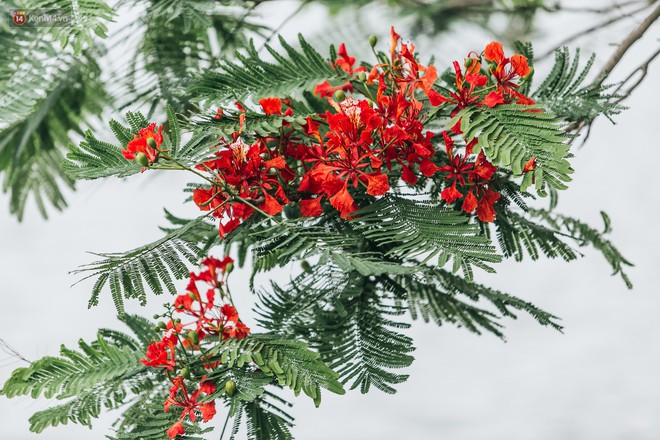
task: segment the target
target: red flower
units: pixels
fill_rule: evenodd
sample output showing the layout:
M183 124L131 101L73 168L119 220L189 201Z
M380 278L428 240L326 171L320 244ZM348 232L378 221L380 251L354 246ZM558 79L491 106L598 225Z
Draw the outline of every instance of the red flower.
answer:
M172 371L176 364L174 347L175 343L171 340L155 342L147 346L146 358L139 361L143 364L154 368L162 368Z
M140 129L137 136L127 144L126 149L121 151L124 157L129 160L136 159L137 154L140 153L144 154L148 160L149 164L151 164L156 161L159 149L163 141L162 130L162 126L156 131L156 123L151 123L146 128Z
M497 83L498 91L507 102L514 100L520 104L527 105L533 105L534 101L515 90L519 87L517 80L529 74L530 70L527 59L524 55L516 54L509 58L505 58L501 43L495 42L490 42L484 51L484 56L487 60L492 62L494 66L490 68L490 73L494 76ZM491 98L488 102L494 105L485 104L492 107L498 103Z
M206 381L202 381L198 390L189 394L182 377L177 377L172 380L173 386L170 390L170 395L165 402L164 407L166 413L173 406L177 406L182 408L182 412L179 419L167 432L171 439L185 433L182 423L187 415L191 421L196 422L196 411L200 411L204 422L211 420L216 415L215 401L203 403L197 401L201 393L208 395L213 394L217 388L213 383Z
M282 211L282 205L290 202L282 186L282 180L287 181L292 179L294 174L277 150L269 151L266 139L260 139L250 146L241 139L237 135L235 140L216 153L214 158L196 167L201 171L211 172L218 183L208 188L198 188L193 193L193 200L202 211L214 210L212 215L222 219L219 224L219 233L223 238L244 220L250 217L255 212L254 205L269 215L275 215Z
M236 310L233 306L229 304L226 304L221 307L220 311L227 321L231 321L235 323L238 322L238 314Z

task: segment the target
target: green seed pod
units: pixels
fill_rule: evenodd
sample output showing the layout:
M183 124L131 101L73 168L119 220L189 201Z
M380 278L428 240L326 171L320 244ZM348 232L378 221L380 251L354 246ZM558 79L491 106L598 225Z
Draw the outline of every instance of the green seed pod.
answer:
M369 36L369 43L372 48L374 48L377 44L378 40L377 36L372 34L372 35Z
M225 386L225 390L228 396L232 396L235 394L236 384L234 381L230 380L228 381L227 381Z
M301 266L304 271L308 273L310 273L312 272L312 268L310 264L307 260L303 260L302 262L301 260Z
M334 93L333 98L337 101L342 101L347 98L346 97L345 93L341 90L338 90Z
M141 165L144 167L148 167L149 165L149 160L148 158L144 153L138 152L135 156L136 161Z
M157 148L157 144L155 140L151 137L147 139L147 145L152 148L155 149Z
M188 292L188 295L191 299L195 300L196 299L196 295L192 292Z
M182 368L181 373L180 373L182 377L186 379L190 379L191 375L190 371L187 367L183 367L185 368Z
M194 344L198 344L199 342L199 336L197 332L192 330L188 332L188 339Z

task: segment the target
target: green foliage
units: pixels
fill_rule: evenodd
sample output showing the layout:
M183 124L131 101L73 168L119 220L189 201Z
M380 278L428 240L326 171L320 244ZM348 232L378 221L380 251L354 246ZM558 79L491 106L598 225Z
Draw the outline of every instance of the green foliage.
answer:
M8 41L8 49L0 69L0 85L5 92L0 99L0 172L4 172L3 191L10 192L10 212L22 220L27 200L33 197L42 215L47 218L46 199L56 209L61 210L67 206L62 187L73 189L73 181L60 170L63 151L69 142L71 132L81 132L80 126L85 124L86 118L102 111L103 103L108 101L103 85L100 81L100 70L94 59L99 53L86 52L78 58L66 53L58 53L46 42L35 42L29 45L25 42L13 42L20 36L0 33L0 42Z
M211 235L214 239L217 232L214 227L204 221L206 216L201 216L169 232L162 238L153 242L124 253L104 253L94 254L104 259L82 266L73 273L77 274L91 272L79 281L94 277L96 279L89 302L90 306L97 305L100 293L105 285L109 284L113 300L118 312L122 315L124 307L124 298L138 298L141 304L146 304L146 285L156 294L166 291L174 295L177 291L172 278L179 280L188 276L189 272L187 262L195 265L203 255L204 245Z
M327 80L343 78L345 74L341 69L337 70L299 35L300 49L295 49L280 37L280 42L287 56L280 55L277 50L267 45L266 50L275 58L274 62L264 61L251 41L245 53L236 52L235 57L239 62L222 61L217 70L208 70L193 82L187 91L196 98L219 102L226 102L230 100L243 100L250 98L257 99L270 96L283 96L291 94L292 90L300 89L309 90L316 84Z
M148 394L127 408L115 424L116 432L106 437L110 440L163 440L167 438L166 432L180 417L180 413L174 410L163 412L163 403L167 394L164 389L157 392ZM205 440L199 436L211 431L211 428L203 429L197 424L185 420L183 424L186 434L176 438L188 440Z
M106 39L108 30L106 23L112 21L115 15L114 10L105 2L101 0L32 0L27 2L27 8L57 11L61 14L71 16L71 22L64 26L53 26L49 28L54 40L59 41L62 49L71 43L74 54L78 55L85 49L95 45L95 36Z
M233 399L232 404L231 413L234 417L233 427L231 433L230 440L236 440L241 424L244 418L246 423L247 437L250 440L289 440L293 439L289 429L293 426L293 418L289 415L280 406L283 404L290 407L292 405L272 393L267 392L258 398L248 402L244 402Z
M439 267L453 259L453 272L461 268L466 278L471 279L473 265L490 272L494 271L489 264L502 260L486 236L481 235L478 223L469 223L469 218L461 213L441 206L394 196L386 196L359 211L356 216L355 228L385 251L384 255L407 259L420 257L426 262L437 257Z
M235 365L240 369L244 364L253 362L265 375L275 377L280 385L291 388L297 395L302 391L314 400L316 407L321 403L321 387L338 394L345 394L342 386L337 380L338 375L320 360L318 353L311 351L305 343L281 338L275 335L265 334L253 334L240 341L229 340L217 348L217 353L221 355L221 362L231 368Z
M525 163L532 158L537 158L535 171L526 173L521 184L521 190L525 191L534 181L536 191L541 195L546 195L546 185L552 188L561 189L567 188L564 182L571 181L569 175L573 172L567 159L572 156L569 152L570 146L566 143L567 137L558 118L554 115L543 111L537 112L537 106L509 105L498 105L494 108L482 107L470 107L460 111L448 125L452 126L460 119L464 138L470 140L479 137L473 152L477 153L483 148L486 155L493 165L510 168L515 175L522 175Z
M112 330L100 329L96 341L89 343L80 340L78 351L61 346L60 357L45 357L32 363L28 367L16 369L4 385L1 393L9 398L26 395L36 398L42 395L47 398L70 399L65 403L34 414L30 419L30 431L41 432L47 427L72 422L91 426L91 419L98 417L102 407L114 409L126 402L128 395L150 391L153 387L151 373L138 361L142 356L143 345L127 335Z
M576 241L579 246L590 246L597 250L601 253L613 270L612 275L619 274L626 285L630 290L633 286L628 276L624 271L626 266L631 267L634 265L625 258L617 248L608 240L603 236L611 232L610 220L605 212L601 212L604 224L604 228L602 232L599 231L577 219L558 214L554 214L541 210L531 210L530 214L534 217L544 222L558 234L566 234L571 238Z
M272 292L261 292L259 311L262 326L292 338L302 338L318 349L322 359L340 374L342 383L351 383L351 389L359 387L364 394L373 386L387 393L395 393L394 385L404 382L408 376L391 371L409 366L414 358L408 354L414 350L411 339L397 331L410 327L405 323L393 320L405 312L401 308L377 294L377 286L370 278L361 276L356 272L346 272L334 266L326 266L298 276L285 288L272 284Z
M610 119L613 115L617 115L626 108L617 103L622 96L606 93L612 85L602 85L584 84L593 65L595 58L595 53L591 56L584 67L580 71L580 53L578 48L572 61L568 48L564 47L555 51L555 63L550 73L535 91L533 97L543 106L556 115L568 121L575 122L591 123L597 116L603 115Z
M504 339L500 321L502 317L517 319L514 309L527 313L542 325L550 326L557 330L562 328L556 321L557 317L521 299L476 283L469 282L442 269L431 268L417 275L399 275L387 280L387 285L407 302L409 310L413 319L421 318L426 322L432 321L439 325L446 323L454 324L479 334L484 330ZM499 313L474 305L481 300L489 302Z

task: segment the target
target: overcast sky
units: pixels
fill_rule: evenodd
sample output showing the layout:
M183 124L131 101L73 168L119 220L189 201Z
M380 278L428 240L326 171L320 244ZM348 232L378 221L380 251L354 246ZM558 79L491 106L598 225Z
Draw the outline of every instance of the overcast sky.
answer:
M612 240L636 266L629 271L636 288L628 292L620 278L610 276L609 268L600 255L587 250L585 258L569 264L560 261L504 262L496 275L477 274L478 281L525 298L563 318L564 334L540 326L526 316L507 323L507 343L490 336L479 337L459 329L416 323L410 331L417 349L409 380L394 397L375 390L364 396L355 391L339 397L326 394L319 410L304 398L295 399L296 437L300 439L355 439L548 440L595 439L658 440L660 433L660 321L657 316L660 305L657 283L660 240L656 225L659 212L655 167L660 160L657 130L658 64L627 104L631 108L616 118L617 126L599 119L585 147L575 150L574 180L560 198L559 211L600 226L599 210L608 211L614 229ZM92 338L99 326L119 328L109 294L102 297L100 307L86 309L91 283L70 286L77 279L67 272L95 258L84 251L125 251L159 237L163 206L180 214L195 215L196 207L182 205L181 187L189 177L172 173L156 176L144 173L123 181L115 179L78 183L78 191L69 196L70 208L44 222L31 204L21 225L7 213L8 197L0 194L0 290L4 302L0 310L0 336L30 359L56 354L61 343L73 345L79 337ZM91 432L77 425L50 429L40 435L29 433L27 420L32 412L45 408L48 403L27 398L0 399L1 439L77 440L102 438L115 416L102 417ZM424 60L432 53L438 55L437 65L461 58L471 49L480 50L492 37L489 33L460 28L436 41L419 41ZM589 17L543 15L539 33L532 38L542 49L580 28ZM588 51L596 51L601 64L637 20L630 20L606 33L579 42ZM615 75L623 76L658 46L658 25L627 55ZM312 33L322 17L320 8L312 8L282 30L288 37L299 31ZM249 273L237 272L232 290L244 319L253 326L253 297L235 281ZM169 298L152 296L146 309L131 303L128 310L150 316ZM0 383L21 364L0 353ZM281 2L269 17L276 26L292 6L291 2ZM370 21L385 36L391 23L381 17ZM284 269L271 276L284 281L290 272Z

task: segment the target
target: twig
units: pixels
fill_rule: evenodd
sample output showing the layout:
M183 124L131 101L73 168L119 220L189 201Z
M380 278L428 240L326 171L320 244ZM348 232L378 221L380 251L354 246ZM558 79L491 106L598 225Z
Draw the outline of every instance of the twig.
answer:
M660 55L660 48L644 62L631 72L619 85L615 90L613 94L617 94L637 73L641 72L641 74L637 80L630 87L625 90L623 95L615 103L619 103L630 96L633 90L637 88L641 84L643 80L647 75L650 64Z
M619 62L630 47L638 40L639 40L650 27L660 16L660 4L658 4L650 15L647 16L638 27L631 32L618 47L617 49L608 61L603 67L598 75L594 85L601 85L603 81L607 78L612 70Z
M12 347L4 340L0 338L0 348L6 353L13 357L21 360L29 364L31 364L31 362L24 357L16 350Z
M230 413L228 410L227 415L227 416L224 423L221 434L220 439L221 440L224 438L225 429L226 429L228 421L230 417Z
M553 54L559 48L566 45L576 39L583 36L600 30L625 18L630 17L646 9L650 5L646 4L640 8L625 14L612 18L588 28L575 33L561 41L561 42L551 49L540 56L535 59L537 60L542 60Z

